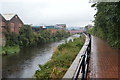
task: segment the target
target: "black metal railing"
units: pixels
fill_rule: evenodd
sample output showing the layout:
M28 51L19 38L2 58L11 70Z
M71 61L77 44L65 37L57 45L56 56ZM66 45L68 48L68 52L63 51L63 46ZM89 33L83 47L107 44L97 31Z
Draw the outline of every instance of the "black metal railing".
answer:
M77 80L79 75L80 77L81 75L80 79L82 80L86 80L87 79L88 69L90 57L91 47L91 35L87 33L83 33L87 36L88 36L89 40L86 48L85 49L84 53L83 54L80 59L80 61L77 67L76 71L74 75L73 80Z

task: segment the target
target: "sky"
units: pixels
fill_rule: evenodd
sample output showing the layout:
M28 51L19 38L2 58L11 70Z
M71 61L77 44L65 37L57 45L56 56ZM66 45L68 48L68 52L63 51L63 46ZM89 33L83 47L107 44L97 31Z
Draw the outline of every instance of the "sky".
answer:
M89 3L89 0L0 0L0 9L1 14L11 13L16 14L20 17L25 24L42 25L46 25L63 24L67 24L68 27L83 27L87 25L87 24L91 24L94 19L95 12L96 14L95 8L91 8L91 5L94 3Z

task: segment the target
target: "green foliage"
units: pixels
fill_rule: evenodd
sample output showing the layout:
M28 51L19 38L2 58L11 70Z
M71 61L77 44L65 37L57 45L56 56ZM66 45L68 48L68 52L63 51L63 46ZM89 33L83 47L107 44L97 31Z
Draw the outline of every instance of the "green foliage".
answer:
M3 55L9 54L18 53L20 50L19 46L17 45L13 46L7 46L2 48L2 51Z
M40 67L40 70L37 70L35 74L35 76L38 80L39 79L43 78L48 80L49 79L59 79L57 78L61 79L63 77L67 70L70 66L73 61L83 45L84 41L84 37L80 37L82 38L76 38L72 43L70 40L70 42L59 45L57 49L55 51L53 55L51 60L45 64L43 65L38 66Z
M119 32L120 30L120 25L119 27L120 23L120 2L116 3L107 3L103 2L101 3L97 3L93 5L92 4L93 8L95 5L97 9L97 13L95 15L95 26L92 30L88 30L95 35L107 40L111 45L112 46L117 47L115 48L120 48L120 36L119 38L120 34Z
M60 40L69 36L70 34L64 31L65 30L58 31L55 33L51 33L53 32L46 30L42 30L44 31L40 31L40 35L42 36L43 42L42 40L43 43L56 41L59 40Z
M19 34L13 33L15 32L10 32L8 29L8 31L4 33L6 38L6 46L5 47L9 46L14 47L16 45L20 46L20 48L26 47L30 46L28 47L34 46L40 44L51 42L63 39L64 38L69 36L69 33L68 33L64 31L65 30L57 31L57 33L52 33L51 31L45 30L38 32L34 32L31 27L30 25L23 25L25 26L20 29L20 33ZM3 53L6 53L4 50ZM8 49L10 49L9 47Z
M55 32L57 33L52 33L51 31L45 30L38 32L37 33L32 31L31 27L29 26L25 26L23 30L21 28L21 32L24 33L19 35L23 38L24 41L21 42L24 42L23 45L26 43L26 45L30 45L38 43L43 44L41 43L46 43L55 41L60 40L64 38L69 36L69 34L63 30L59 31Z
M7 32L5 33L6 39L6 45L13 46L17 44L19 44L18 37L19 36L15 33L11 32Z
M69 36L70 34L64 31L65 30L58 31L55 33L51 33L53 32L46 30L42 30L44 31L40 31L40 34L42 37L43 42L42 40L43 43L51 42L55 41L60 40Z
M19 44L20 46L25 47L29 46L34 45L36 44L37 36L38 35L35 35L31 27L32 26L27 25L23 27L22 27L20 31L19 40L20 43Z

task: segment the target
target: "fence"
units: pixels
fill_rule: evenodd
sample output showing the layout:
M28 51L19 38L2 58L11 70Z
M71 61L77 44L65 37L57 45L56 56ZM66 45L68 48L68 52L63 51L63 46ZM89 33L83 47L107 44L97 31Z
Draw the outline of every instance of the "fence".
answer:
M91 38L90 34L85 33L83 33L89 37L89 41L85 50L84 54L81 56L80 63L79 63L75 73L73 77L73 80L77 80L79 75L80 76L82 77L80 77L81 79L82 80L86 80L87 79L88 67L90 58L91 46ZM81 73L81 74L80 75L80 73Z
M90 34L84 33L85 37L86 35L86 40L83 46L75 59L66 73L63 78L64 79L62 80L67 79L77 80L78 78L82 80L86 80L87 79L88 69L90 56L91 48L91 38Z

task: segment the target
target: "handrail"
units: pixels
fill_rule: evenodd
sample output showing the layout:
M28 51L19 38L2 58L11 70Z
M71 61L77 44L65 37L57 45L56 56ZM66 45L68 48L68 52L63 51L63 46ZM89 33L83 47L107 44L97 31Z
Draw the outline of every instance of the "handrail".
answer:
M87 78L88 68L90 56L91 48L91 35L87 33L84 33L85 35L89 37L89 41L87 45L87 47L83 55L81 56L80 61L78 65L75 73L74 72L73 80L77 80L80 73L81 73L81 80L86 80Z

